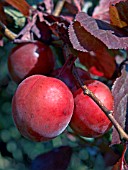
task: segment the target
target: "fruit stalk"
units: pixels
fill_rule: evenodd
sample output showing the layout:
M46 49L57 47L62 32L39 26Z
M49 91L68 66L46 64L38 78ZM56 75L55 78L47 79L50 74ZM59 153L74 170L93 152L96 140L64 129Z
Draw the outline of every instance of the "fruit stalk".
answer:
M76 69L75 68L75 64L73 67L73 74L77 81L80 87L82 88L84 95L88 95L101 109L112 123L116 129L120 137L121 142L125 142L128 141L128 135L119 124L116 120L112 114L113 114L113 111L107 109L101 101L89 90L85 84L83 84L83 83L79 77L79 76Z

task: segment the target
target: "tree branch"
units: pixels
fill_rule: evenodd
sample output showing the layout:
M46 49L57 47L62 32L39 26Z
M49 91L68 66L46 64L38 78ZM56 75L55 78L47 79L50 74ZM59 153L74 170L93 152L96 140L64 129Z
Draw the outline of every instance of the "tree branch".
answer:
M80 87L82 88L84 95L88 95L101 109L109 119L112 123L116 129L120 137L120 139L123 143L124 142L128 141L128 135L119 124L116 120L112 114L113 114L113 111L107 109L101 101L89 90L85 84L83 84L83 83L79 77L79 76L76 69L75 68L75 64L73 67L73 72L74 76L76 79Z

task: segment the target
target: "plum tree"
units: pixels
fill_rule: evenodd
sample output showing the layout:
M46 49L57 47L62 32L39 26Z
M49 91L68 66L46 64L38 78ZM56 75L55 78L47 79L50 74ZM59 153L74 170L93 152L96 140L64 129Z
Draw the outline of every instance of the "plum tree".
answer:
M42 74L46 75L48 74L52 71L54 67L55 61L52 51L49 46L41 42L37 41L33 42L25 43L20 44L13 48L8 58L8 69L11 77L16 83L20 83L23 79L34 74Z
M20 83L13 98L12 103L12 113L14 121L17 127L23 136L35 141L46 141L51 139L57 136L63 132L68 125L71 119L73 113L74 105L73 95L72 94L66 85L61 81L55 78L43 76L44 75L34 75L27 78Z
M88 96L83 94L83 90L80 88L73 92L74 98L74 102L75 106L74 107L74 111L70 124L71 128L77 133L82 136L89 137L98 137L102 135L110 129L112 125L110 121L105 114L93 100ZM112 110L113 110L113 98L111 92L107 86L101 82L96 80L89 80L85 81L85 83L86 87L87 86L89 90L91 90L100 101L105 105L107 109Z

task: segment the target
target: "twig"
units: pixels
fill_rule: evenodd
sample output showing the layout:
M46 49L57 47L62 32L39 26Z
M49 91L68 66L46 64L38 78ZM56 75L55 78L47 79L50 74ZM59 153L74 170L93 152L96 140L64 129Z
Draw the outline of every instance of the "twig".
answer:
M75 66L73 66L73 72L74 76L76 79L80 87L82 88L84 95L88 95L101 109L109 119L112 123L116 129L120 137L120 140L123 142L128 141L128 135L119 124L116 120L112 114L113 114L113 111L107 109L101 101L89 90L85 84L83 84L83 83L79 77L79 76L76 69L75 70Z
M0 21L0 30L4 36L6 36L8 39L13 40L17 37L17 35L11 31Z
M64 5L65 1L66 0L59 0L53 13L54 16L59 16L60 13Z

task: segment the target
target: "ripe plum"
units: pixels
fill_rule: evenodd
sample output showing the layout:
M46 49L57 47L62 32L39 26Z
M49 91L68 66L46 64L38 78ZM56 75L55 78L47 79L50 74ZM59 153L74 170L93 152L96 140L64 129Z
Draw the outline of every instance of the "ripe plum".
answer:
M98 137L102 135L110 129L112 125L110 121L105 114L95 102L88 96L83 94L83 90L80 88L73 93L74 97L74 112L71 120L70 125L75 132L82 136L89 137ZM106 107L107 109L112 110L113 110L113 98L111 92L107 86L101 82L96 80L87 80L85 83L85 84L96 96Z
M25 43L20 44L13 48L8 58L8 68L11 78L17 83L19 83L24 79L29 76L36 74L42 74L47 75L52 71L54 67L55 61L52 51L49 46L46 45L41 42L37 41L33 42Z
M14 121L17 127L23 136L35 141L46 141L55 137L62 133L68 125L71 119L73 113L74 105L73 95L72 94L66 85L61 81L55 78L43 76L44 75L34 75L27 78L20 83L13 98L12 103L12 112Z

